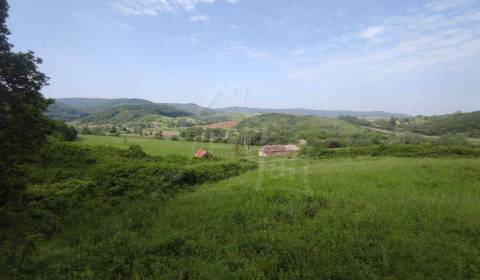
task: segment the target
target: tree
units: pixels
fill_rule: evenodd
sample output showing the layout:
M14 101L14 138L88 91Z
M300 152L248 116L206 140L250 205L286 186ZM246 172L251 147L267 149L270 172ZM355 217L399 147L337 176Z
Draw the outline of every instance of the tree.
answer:
M158 131L160 132L155 133L154 138L157 139L163 140L164 138L162 131Z
M199 127L190 127L181 131L181 137L185 138L188 141L193 141L197 139L202 136L204 132L203 128Z
M89 126L86 126L82 128L81 133L82 134L87 135L91 135L92 133L92 131L87 127Z
M0 144L0 205L2 205L23 189L25 183L21 165L31 157L46 140L47 133L51 130L52 124L44 114L51 101L43 97L40 91L47 83L48 78L38 70L38 65L42 63L41 59L35 57L33 52L12 52L12 46L8 41L9 30L6 25L9 7L6 0L0 0Z
M75 128L75 127L67 125L63 120L58 120L56 121L55 122L55 131L59 133L65 141L73 141L77 139L78 132L77 131Z

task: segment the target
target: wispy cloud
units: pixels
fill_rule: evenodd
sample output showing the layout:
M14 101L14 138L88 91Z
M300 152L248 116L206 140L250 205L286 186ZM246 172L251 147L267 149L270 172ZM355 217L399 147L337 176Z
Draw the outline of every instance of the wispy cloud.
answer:
M234 4L238 2L237 0L116 0L110 3L113 8L118 11L124 14L129 15L146 15L155 16L161 13L178 11L179 10L191 11L195 10L198 5L203 4L211 4L219 2Z
M290 31L294 30L286 20L270 19L268 19L265 24L265 27L269 29L282 29Z
M434 11L439 12L451 9L469 5L474 1L470 0L436 0L438 1L433 1L426 4L425 6L426 8Z
M204 15L194 15L189 18L190 21L195 22L206 22L211 20L210 18Z
M371 26L361 31L359 34L360 37L366 39L374 39L380 35L385 31L384 27L380 26Z
M437 73L457 70L468 64L473 65L480 63L480 7L473 5L469 6L470 0L436 1L418 8L416 12L407 12L394 16L377 19L373 25L339 35L328 42L319 46L305 47L309 55L298 57L290 57L281 61L290 78L314 82L365 81L391 78L396 79L415 77L424 73Z
M87 14L83 14L75 11L71 11L70 13L73 18L74 18L80 22L88 24L94 23L95 21L93 17Z
M125 23L121 22L116 22L115 25L117 28L123 31L129 32L133 32L135 29L131 26Z
M295 57L299 57L307 55L307 51L305 49L299 48L301 49L296 49L290 52L289 55Z
M268 58L272 55L269 52L262 48L249 46L243 43L239 42L227 42L224 47L219 54L221 57L230 56L241 56L253 59L259 60Z

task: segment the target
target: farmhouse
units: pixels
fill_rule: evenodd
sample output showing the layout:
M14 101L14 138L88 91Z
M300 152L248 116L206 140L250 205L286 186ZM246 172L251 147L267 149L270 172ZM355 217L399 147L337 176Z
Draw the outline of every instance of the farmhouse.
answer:
M194 153L194 157L197 158L212 158L215 157L206 150L202 149L199 149Z
M298 153L301 149L296 145L291 144L293 145L271 145L263 146L259 151L259 155L260 157L264 157L278 155L289 155Z
M179 137L180 135L181 134L177 131L174 131L164 130L162 131L161 131L164 138L170 138Z

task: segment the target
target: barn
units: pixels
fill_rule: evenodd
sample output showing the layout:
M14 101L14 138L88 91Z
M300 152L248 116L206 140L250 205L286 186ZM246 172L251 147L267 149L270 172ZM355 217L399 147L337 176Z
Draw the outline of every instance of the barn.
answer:
M272 156L279 155L288 155L297 154L300 150L300 148L296 145L290 144L292 145L267 145L262 147L259 151L259 156L262 157Z
M202 149L198 149L194 154L194 157L197 158L208 158L210 159L215 157L206 150Z

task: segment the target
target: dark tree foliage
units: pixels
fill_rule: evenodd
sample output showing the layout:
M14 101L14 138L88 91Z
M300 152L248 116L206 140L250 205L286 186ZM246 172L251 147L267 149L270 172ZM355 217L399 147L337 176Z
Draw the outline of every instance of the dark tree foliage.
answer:
M56 120L58 121L55 121L55 131L58 132L61 136L63 140L68 141L73 141L77 139L78 132L77 131L75 128L75 127L67 125L64 121L60 120Z
M4 204L16 193L21 190L24 184L20 165L28 159L46 140L46 134L52 125L44 114L50 102L41 95L40 91L47 83L47 77L38 70L38 66L42 61L31 52L12 52L12 46L8 41L9 30L6 26L6 20L8 16L8 4L6 0L0 0L0 144L0 205Z
M6 20L8 16L8 4L6 0L0 0L0 51L4 51L8 50L12 47L11 46L8 42L7 37L10 33L7 27L6 26Z

